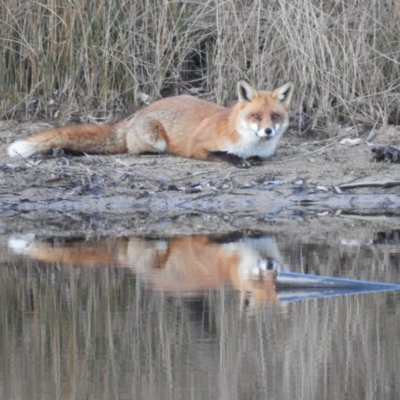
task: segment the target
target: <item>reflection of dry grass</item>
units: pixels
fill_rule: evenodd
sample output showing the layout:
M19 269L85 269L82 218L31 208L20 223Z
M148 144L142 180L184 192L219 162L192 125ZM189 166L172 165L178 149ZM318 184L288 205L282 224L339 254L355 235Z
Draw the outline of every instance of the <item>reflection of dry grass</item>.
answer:
M126 114L159 96L191 91L205 92L205 96L228 104L235 96L235 80L245 76L258 87L274 87L290 78L296 82L295 107L328 126L340 116L345 115L357 121L373 123L398 122L400 72L398 47L400 7L399 2L385 3L369 0L347 2L304 0L267 2L263 1L177 2L159 0L99 2L60 0L50 0L46 3L4 0L0 12L0 54L4 61L0 66L0 103L3 114L12 117L28 116L61 117L63 121L79 117L84 120L110 121L117 113Z
M24 265L2 266L0 300L0 353L4 359L0 389L9 398L79 398L206 399L278 398L277 393L285 393L284 398L341 398L344 391L353 399L365 399L371 393L395 394L400 390L396 373L400 367L399 346L395 346L399 331L399 314L394 295L383 294L301 302L288 305L284 311L269 307L260 309L252 316L241 313L239 295L228 289L208 293L200 300L166 299L140 284L131 273L123 269L46 266L28 260ZM359 268L368 268L368 259L360 260ZM313 259L311 251L302 254L308 259Z
M400 272L395 266L400 264L399 238L397 231L376 233L371 240L371 233L367 231L354 233L349 232L343 233L334 232L330 239L295 239L291 235L289 242L286 238L278 242L288 268L294 272L331 276L335 276L347 279L358 279L397 284L400 284Z

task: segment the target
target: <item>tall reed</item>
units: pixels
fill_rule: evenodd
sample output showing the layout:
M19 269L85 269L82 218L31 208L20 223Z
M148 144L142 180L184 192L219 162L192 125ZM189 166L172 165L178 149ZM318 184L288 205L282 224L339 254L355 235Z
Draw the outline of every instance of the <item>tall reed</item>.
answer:
M400 3L392 0L236 0L173 1L169 0L45 0L38 2L19 0L0 0L0 6L0 117L5 118L57 118L64 122L72 119L106 121L130 114L139 107L160 97L188 92L229 105L236 97L236 79L244 77L260 88L272 88L290 79L295 82L296 89L292 111L310 118L317 124L342 121L373 124L400 124Z

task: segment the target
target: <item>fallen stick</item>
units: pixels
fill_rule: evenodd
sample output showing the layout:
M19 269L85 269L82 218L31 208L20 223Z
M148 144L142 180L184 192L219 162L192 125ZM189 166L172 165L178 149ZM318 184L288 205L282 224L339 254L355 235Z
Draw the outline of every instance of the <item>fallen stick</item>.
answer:
M341 189L347 189L361 187L379 187L388 188L400 185L400 181L387 181L383 182L377 181L366 181L368 182L350 183L346 184L342 184L338 186Z

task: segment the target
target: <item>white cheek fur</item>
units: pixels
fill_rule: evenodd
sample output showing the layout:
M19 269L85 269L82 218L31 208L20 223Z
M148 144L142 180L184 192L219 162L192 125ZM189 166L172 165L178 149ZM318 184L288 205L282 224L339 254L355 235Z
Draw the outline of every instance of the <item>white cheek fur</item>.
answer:
M255 132L259 131L258 130L258 124L254 123L251 123L250 126L251 130L253 130Z

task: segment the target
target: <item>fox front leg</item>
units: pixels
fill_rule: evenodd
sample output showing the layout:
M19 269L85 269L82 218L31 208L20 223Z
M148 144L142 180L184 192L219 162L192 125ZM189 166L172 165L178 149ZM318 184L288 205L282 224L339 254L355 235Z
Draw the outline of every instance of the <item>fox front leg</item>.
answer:
M208 155L208 159L211 161L224 161L234 165L235 166L239 168L250 168L251 165L249 161L236 155L220 151L217 151L213 152L209 152Z

